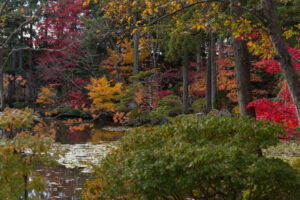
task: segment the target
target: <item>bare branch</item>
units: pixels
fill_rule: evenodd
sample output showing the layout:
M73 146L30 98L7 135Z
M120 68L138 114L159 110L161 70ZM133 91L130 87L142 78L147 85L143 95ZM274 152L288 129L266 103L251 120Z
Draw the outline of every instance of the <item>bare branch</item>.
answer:
M203 1L198 1L188 5L184 6L179 9L174 11L174 12L167 14L156 19L155 20L148 23L147 26L150 26L155 24L164 19L174 15L184 10L195 6L202 3L206 3L215 2L219 0L201 0Z
M206 3L219 2L224 3L229 5L240 9L247 12L256 18L263 24L265 25L266 23L264 17L261 15L259 10L254 10L248 9L242 6L240 6L236 4L231 4L230 0L201 0L203 1L198 1L188 5L181 7L180 9L176 10L173 12L160 17L148 23L148 24L135 27L136 28L142 27L149 26L153 25L164 19L172 16L175 15L180 12L184 11L184 10L195 6L202 3Z
M11 32L7 39L0 45L2 47L6 47L6 46L8 43L17 32L21 30L24 25L32 21L33 19L33 17L31 17L25 21L18 26L13 32Z
M51 49L47 48L35 49L31 47L26 47L20 48L14 49L16 48L11 49L10 53L8 54L7 58L3 64L4 67L7 63L10 56L15 52L21 51L24 50L41 51L57 52L60 52L68 49L72 47L72 45L76 43L77 42L79 41L73 41L73 42L66 46L60 49Z
M5 8L7 5L9 1L10 0L6 0L1 7L0 14L0 16L2 16Z

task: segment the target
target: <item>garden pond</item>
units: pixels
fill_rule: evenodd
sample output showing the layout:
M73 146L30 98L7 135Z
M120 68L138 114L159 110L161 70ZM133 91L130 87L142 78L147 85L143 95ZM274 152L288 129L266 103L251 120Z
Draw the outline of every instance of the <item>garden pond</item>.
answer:
M81 192L85 182L88 178L89 174L92 170L91 164L97 165L108 152L117 145L118 141L124 134L127 129L120 127L106 127L99 129L90 129L82 131L71 131L67 128L59 129L56 135L56 142L55 148L60 152L58 160L59 165L45 167L43 166L37 166L36 171L40 172L42 176L46 179L47 186L48 188L41 198L44 199L64 199L77 200L81 199Z

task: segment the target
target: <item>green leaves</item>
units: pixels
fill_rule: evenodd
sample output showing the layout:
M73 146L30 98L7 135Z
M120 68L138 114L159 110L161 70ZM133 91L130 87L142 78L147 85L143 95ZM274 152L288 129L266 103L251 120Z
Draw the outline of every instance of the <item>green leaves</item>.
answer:
M24 127L30 128L33 125L34 121L40 121L40 118L35 115L33 110L28 108L26 108L23 110L17 109L5 108L3 112L0 113L0 129L7 129L5 130L9 133L8 137L14 137L16 133L16 130L18 130Z
M24 194L25 190L27 190L27 194L31 191L35 191L30 198L27 195L27 199L35 199L44 192L46 188L45 179L42 178L39 173L34 170L37 164L49 164L51 160L48 152L52 145L52 140L46 137L42 138L27 135L22 137L18 136L11 140L2 140L0 144L0 189L0 199L25 199Z
M260 148L274 145L278 142L277 135L282 133L281 126L248 118L221 118L213 116L197 120L188 116L181 116L162 126L150 127L144 127L136 129L122 139L119 149L107 157L96 171L94 178L87 182L84 194L84 198L104 198L113 199L117 198L130 199L184 199L188 197L214 199L218 198L235 199L244 194L244 199L281 199L292 198L299 187L299 181L292 167L280 160L263 157L256 151Z

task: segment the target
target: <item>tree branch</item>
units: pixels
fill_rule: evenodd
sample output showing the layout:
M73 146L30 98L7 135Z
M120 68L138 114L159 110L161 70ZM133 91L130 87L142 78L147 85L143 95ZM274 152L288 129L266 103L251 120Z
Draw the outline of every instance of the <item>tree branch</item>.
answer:
M8 43L17 32L22 29L23 26L28 23L32 21L33 19L33 17L31 17L25 21L18 26L13 32L11 32L7 39L0 45L2 47L6 47L6 46Z
M0 14L0 18L3 14L4 10L7 5L9 1L10 0L6 0L1 7Z
M47 48L35 49L31 47L27 47L19 48L17 49L13 48L8 55L6 60L5 61L2 66L5 66L7 63L10 56L15 52L21 51L24 50L41 51L57 52L60 52L68 49L72 47L72 45L76 43L77 42L79 41L73 41L73 42L66 46L60 49L51 49Z
M247 12L256 18L264 25L266 24L265 18L261 15L260 10L253 10L234 4L230 4L232 3L228 0L201 0L203 1L198 1L188 5L184 6L181 8L173 12L160 17L146 24L146 26L150 26L155 24L164 19L174 15L184 10L195 6L202 3L206 3L219 2L224 3L229 5L240 9ZM144 27L145 25L141 26L137 26L140 27Z

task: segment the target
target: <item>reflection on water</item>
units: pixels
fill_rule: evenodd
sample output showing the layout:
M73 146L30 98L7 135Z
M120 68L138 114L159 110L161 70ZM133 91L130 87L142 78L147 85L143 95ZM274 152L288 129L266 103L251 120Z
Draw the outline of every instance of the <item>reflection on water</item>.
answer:
M82 173L77 169L68 169L63 166L50 166L46 168L40 166L36 168L41 174L41 175L47 179L46 183L48 187L47 192L45 192L42 199L55 199L78 200L82 199L81 192L85 182L88 176ZM56 141L63 144L81 144L88 143L97 144L105 142L109 142L117 140L125 134L121 131L111 131L96 129L92 129L88 128L83 131L70 131L68 127L63 127L63 126L58 129L56 136Z
M115 141L121 138L124 134L124 132L118 131L109 131L97 129L93 129L91 132L90 136L91 136L88 140L88 142L92 142L90 143L95 144L105 141L103 142L110 142Z
M83 144L89 142L93 143L94 144L105 141L106 142L114 141L117 140L124 135L124 131L109 131L100 129L96 129L86 128L85 130L81 131L70 131L68 127L62 126L57 130L56 137L56 141L62 144Z
M86 130L80 131L71 131L68 127L64 126L62 126L58 128L56 134L56 142L58 142L64 144L83 144L87 142L88 142L89 138L91 138L91 129L89 128L84 129Z
M79 172L79 170L73 169L66 169L65 167L61 166L50 166L45 168L45 167L41 166L37 167L36 171L40 172L42 176L46 178L47 190L47 192L44 192L42 199L59 199L78 200L82 199L81 196L81 192L85 182L87 179L87 175L85 175Z

